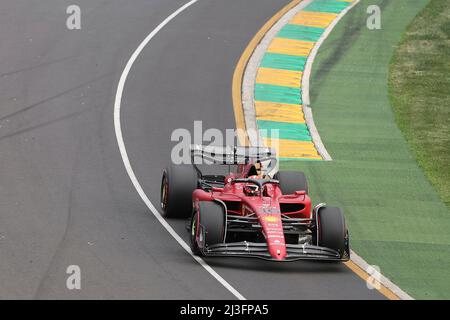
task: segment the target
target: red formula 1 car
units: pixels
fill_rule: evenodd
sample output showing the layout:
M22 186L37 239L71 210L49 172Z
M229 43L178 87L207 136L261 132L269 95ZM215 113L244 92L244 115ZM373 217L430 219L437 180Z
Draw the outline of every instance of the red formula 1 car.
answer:
M190 218L191 249L196 255L207 256L251 257L277 261L291 261L303 259L345 261L350 259L349 237L343 213L341 209L320 204L312 208L306 178L303 172L276 171L277 160L273 149L257 147L219 147L191 145L191 165L172 165L164 170L161 188L161 206L167 218ZM223 175L204 175L199 168L204 163L211 165L228 165L228 173L233 166L236 171Z

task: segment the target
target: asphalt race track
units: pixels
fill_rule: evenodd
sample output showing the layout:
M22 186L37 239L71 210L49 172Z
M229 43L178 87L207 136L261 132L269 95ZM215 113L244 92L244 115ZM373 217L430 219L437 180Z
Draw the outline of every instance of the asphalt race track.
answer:
M37 1L5 0L0 5L0 159L1 167L0 190L0 298L51 299L231 299L236 298L185 252L149 211L135 190L125 170L114 132L113 109L118 80L131 54L157 25L187 1L169 0L80 0L82 29L69 31L66 27L66 9L70 2L54 0ZM232 74L239 58L250 40L263 24L289 1L257 0L201 0L176 17L154 37L141 53L129 74L122 99L121 121L124 139L132 166L145 192L155 206L159 205L160 172L170 162L171 134L175 128L193 129L193 120L202 120L204 128L226 129L235 127L231 96ZM255 260L223 259L206 259L208 264L247 299L384 299L377 290L368 290L364 281L342 264L307 262L283 264ZM66 268L70 265L80 265L82 278L82 290L68 290ZM188 241L184 221L169 221L177 233Z

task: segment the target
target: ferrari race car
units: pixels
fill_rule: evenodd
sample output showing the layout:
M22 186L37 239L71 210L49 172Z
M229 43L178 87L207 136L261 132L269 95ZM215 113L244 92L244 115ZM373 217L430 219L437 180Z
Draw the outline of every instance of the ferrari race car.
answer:
M190 235L192 252L197 255L209 256L250 257L276 261L292 261L301 259L345 261L350 259L349 236L342 209L319 204L313 208L308 193L308 184L304 173L293 171L277 171L276 167L277 161L275 151L269 148L255 147L219 147L195 145L190 148L191 164L171 165L163 171L161 190L161 206L166 218L180 218L189 219L188 228ZM206 164L210 167L228 165L226 174L203 174L200 168Z

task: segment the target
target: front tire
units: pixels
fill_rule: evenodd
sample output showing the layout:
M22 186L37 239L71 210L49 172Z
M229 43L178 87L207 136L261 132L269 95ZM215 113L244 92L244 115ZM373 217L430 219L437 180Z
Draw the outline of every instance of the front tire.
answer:
M226 222L226 216L225 209L221 204L211 201L203 201L199 203L199 207L192 217L191 226L191 248L194 254L200 255L201 251L197 239L202 236L202 246L205 247L225 242ZM202 235L198 234L203 231Z
M344 214L340 208L334 207L323 207L318 210L316 219L316 223L318 223L318 245L335 250L340 254L341 259L345 259L349 258L349 246L348 231L346 226Z
M198 187L198 174L192 165L171 165L165 169L163 173L161 185L161 207L164 213L167 218L187 218L191 216L192 212L192 192Z

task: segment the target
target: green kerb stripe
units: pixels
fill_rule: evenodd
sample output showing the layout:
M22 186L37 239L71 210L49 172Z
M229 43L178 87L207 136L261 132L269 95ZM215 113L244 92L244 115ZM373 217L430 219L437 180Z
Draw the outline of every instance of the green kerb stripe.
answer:
M288 70L299 71L303 71L307 58L307 57L287 55L283 54L271 53L266 53L263 58L260 66L267 68L279 69Z
M308 128L305 124L291 123L272 121L262 120L258 120L257 123L260 131L260 135L264 138L272 138L270 130L278 130L278 138L281 139L295 140L304 141L312 141Z
M316 42L320 37L324 31L324 29L315 27L305 26L301 25L287 24L281 29L277 35L277 37L305 41Z
M255 101L264 101L284 103L295 104L302 104L301 93L300 88L296 88L281 86L271 85L265 84L261 84L255 83Z
M333 13L339 13L349 5L352 3L348 2L336 1L328 0L315 0L315 1L306 7L305 7L304 11L322 12Z

